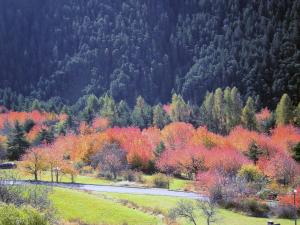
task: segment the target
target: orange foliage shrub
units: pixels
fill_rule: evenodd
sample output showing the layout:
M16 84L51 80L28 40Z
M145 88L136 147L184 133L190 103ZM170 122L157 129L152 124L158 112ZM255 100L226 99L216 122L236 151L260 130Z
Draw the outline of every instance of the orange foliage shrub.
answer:
M40 124L40 125L47 121L50 121L59 120L61 117L53 113L40 112L35 110L36 111L28 112L15 112L11 111L6 113L0 114L0 129L3 129L5 124L6 123L7 123L11 126L13 126L16 121L19 121L20 124L24 124L26 121L27 120L32 119L36 124Z
M272 131L271 139L274 144L275 145L284 150L287 152L295 145L300 142L300 132L299 128L297 128L291 125L286 125L288 126L279 126Z
M250 162L244 155L237 151L231 148L215 148L207 152L206 157L205 164L208 169L212 170L216 170L224 174L229 174L233 175L237 173L238 171L242 166L242 165L249 164Z
M271 115L271 113L268 108L266 108L262 109L259 113L256 114L256 120L259 122L257 123L261 123L263 121L270 119Z
M206 127L199 127L194 134L191 140L191 144L197 146L204 146L209 149L213 148L218 146L219 147L224 146L228 143L226 143L226 139L222 136L209 131L208 130Z
M283 184L290 184L294 182L295 178L299 172L299 165L289 156L285 153L283 152L279 152L272 157L268 160L264 157L258 161L258 166L264 173L264 174L277 181Z
M235 128L234 128L227 137L227 141L236 149L239 151L244 152L246 152L247 151L250 144L254 141L258 140L259 136L259 135L257 132L248 130L240 126L239 126Z
M142 135L142 132L137 128L130 127L128 128L114 128L107 130L107 134L110 140L113 141L118 142L121 146L127 153L127 157L128 163L137 166L144 168L148 167L150 161L154 159L154 153L150 143L148 139L145 135Z
M195 131L195 130L192 125L187 123L181 122L174 122L164 127L164 128L161 133L162 137L162 139L167 149L172 149L172 150L184 148L189 142L194 135Z
M36 139L38 135L43 129L47 130L47 126L39 124L35 125L34 126L30 131L27 135L26 133L26 138L31 142L32 142Z
M142 131L142 135L146 138L150 145L153 150L158 146L161 141L161 133L159 129L155 127L151 127L147 129L145 129Z
M172 150L173 149L168 149L164 151L157 163L156 165L158 169L160 169L162 172L180 174L186 174L191 175L197 173L198 170L203 170L205 166L205 161L208 150L203 147L186 146L185 148Z
M106 130L109 126L110 125L110 121L106 118L105 118L98 117L94 119L92 126L94 130L98 131L102 131Z

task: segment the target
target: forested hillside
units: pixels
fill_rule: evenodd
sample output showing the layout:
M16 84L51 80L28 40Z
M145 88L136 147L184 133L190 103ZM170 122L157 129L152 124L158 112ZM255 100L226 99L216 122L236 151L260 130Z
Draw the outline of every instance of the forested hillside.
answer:
M186 101L200 104L207 91L212 91L218 87L235 86L240 90L243 97L259 95L261 103L273 108L283 93L287 93L296 105L300 98L300 0L294 0L168 0L88 0L84 1L74 0L1 0L0 15L0 87L7 90L0 92L3 105L24 100L20 94L43 100L47 100L54 97L59 97L72 104L82 95L91 94L98 96L108 93L117 101L124 99L132 106L139 95L143 96L147 102L152 104L169 102L173 91L181 94Z

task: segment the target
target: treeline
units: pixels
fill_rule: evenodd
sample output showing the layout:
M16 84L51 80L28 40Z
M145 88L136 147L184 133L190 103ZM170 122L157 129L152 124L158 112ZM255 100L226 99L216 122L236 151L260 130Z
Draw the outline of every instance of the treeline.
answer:
M59 114L66 114L68 118L67 122L63 124L59 124L59 132L66 133L66 129L71 129L76 130L80 121L84 121L90 125L99 117L108 119L110 127L124 127L133 126L142 129L154 126L161 129L171 122L184 122L192 124L194 127L205 126L211 131L222 134L227 134L236 126L241 125L250 130L259 131L267 133L277 125L281 125L292 124L296 126L300 126L300 102L297 106L293 104L288 94L284 94L281 98L273 112L266 108L262 108L259 98L248 97L245 102L236 86L232 88L228 87L224 89L219 88L212 92L207 92L203 102L200 106L185 101L181 95L174 93L170 103L163 105L160 103L156 105L151 105L147 103L143 97L139 96L136 100L136 104L132 107L124 100L117 102L113 97L106 94L102 96L98 97L94 95L87 95L81 98L72 106L65 105L57 99L52 99L47 102L26 99L20 102L16 101L13 108L17 111L28 111L53 112ZM1 111L5 112L4 107Z
M5 88L10 87L13 97L7 96L7 104L15 104L15 99L22 101L21 95L42 101L63 102L73 104L80 96L94 94L99 97L106 93L111 96L118 102L123 99L132 107L140 94L149 104L165 103L171 98L172 89L186 100L194 104L200 104L208 91L212 91L218 87L235 86L240 90L243 97L259 95L261 103L274 109L276 104L284 93L288 93L294 104L300 101L300 69L299 64L300 32L299 0L259 0L255 1L237 0L150 0L145 1L131 0L100 1L92 0L81 2L73 0L31 0L24 2L16 0L1 0L0 19L0 88L6 93ZM58 107L54 103L51 108Z

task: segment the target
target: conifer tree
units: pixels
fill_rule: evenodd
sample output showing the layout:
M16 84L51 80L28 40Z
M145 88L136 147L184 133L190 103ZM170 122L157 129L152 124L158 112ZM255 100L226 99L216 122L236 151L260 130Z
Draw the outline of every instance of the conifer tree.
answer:
M200 111L201 109L201 123L202 125L206 125L209 130L214 130L215 126L213 118L213 106L214 104L213 93L207 92L207 93L203 102Z
M290 97L289 98L288 94L283 94L283 95L280 100L276 108L276 124L279 125L283 125L287 124L291 122L293 113L292 109L292 105Z
M236 87L233 87L231 90L231 101L232 105L231 116L231 127L234 127L240 124L241 122L241 115L243 104L240 93Z
M100 116L109 119L111 125L114 125L116 123L118 115L117 114L117 107L115 102L113 98L110 96L106 94L101 100L101 103Z
M172 98L171 109L171 114L170 116L172 121L175 122L188 122L190 119L191 110L184 100L181 95L173 94Z
M8 138L7 146L7 153L9 160L19 160L21 156L25 153L26 150L29 146L29 144L25 137L24 132L21 126L18 121L15 124L14 128L10 134Z
M294 117L293 121L296 126L300 127L300 101L299 103L295 110L294 111Z
M214 99L213 114L213 118L214 118L217 129L218 132L224 133L226 128L225 114L224 109L224 103L223 92L221 88L217 88L214 94Z
M133 125L141 128L145 128L152 125L152 110L151 106L146 103L144 99L140 96L139 96L136 101L136 104L132 113L131 118Z
M245 106L242 111L242 113L241 120L244 127L250 130L257 130L257 123L255 113L255 108L253 99L250 97L249 96Z
M298 162L300 162L300 141L292 150L292 157Z
M155 106L153 110L153 125L160 129L161 129L169 122L169 118L165 111L164 110L161 104L159 104Z
M121 127L128 126L130 123L130 108L129 108L127 103L123 100L121 100L118 105L117 108L117 116L118 114L116 125L121 126Z

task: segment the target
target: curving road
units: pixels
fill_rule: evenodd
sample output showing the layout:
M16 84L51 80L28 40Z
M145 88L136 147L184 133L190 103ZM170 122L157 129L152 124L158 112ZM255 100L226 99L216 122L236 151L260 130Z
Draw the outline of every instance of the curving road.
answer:
M147 195L169 196L172 197L180 197L192 199L207 200L209 200L207 196L200 195L196 193L192 192L176 191L172 191L167 189L155 188L146 188L128 187L120 186L102 185L80 184L59 183L41 182L22 181L13 182L16 184L32 184L32 183L59 187L68 188L80 190L93 191L102 192L117 193Z

